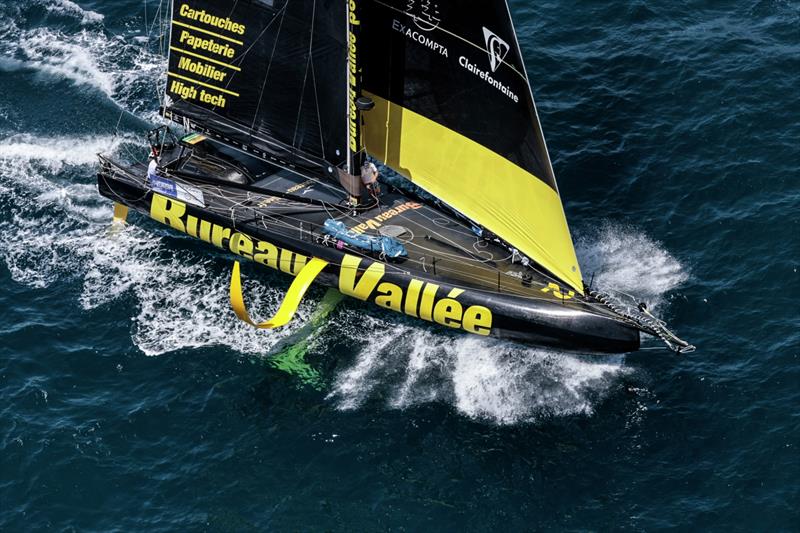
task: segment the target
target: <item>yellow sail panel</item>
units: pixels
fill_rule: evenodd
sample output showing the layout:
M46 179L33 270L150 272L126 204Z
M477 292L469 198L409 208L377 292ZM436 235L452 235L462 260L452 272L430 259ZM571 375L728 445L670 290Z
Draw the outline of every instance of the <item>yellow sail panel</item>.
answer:
M416 113L370 93L376 106L364 114L363 139L367 152L466 216L482 225L535 261L577 292L583 294L582 277L560 199L556 191L528 172L496 153L460 134Z

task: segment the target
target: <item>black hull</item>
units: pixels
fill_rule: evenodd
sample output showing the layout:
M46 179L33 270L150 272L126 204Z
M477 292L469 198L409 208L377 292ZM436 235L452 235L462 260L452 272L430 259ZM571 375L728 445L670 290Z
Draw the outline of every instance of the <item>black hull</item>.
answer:
M639 330L589 298L547 289L550 278L527 280L511 291L505 276L497 275L497 286L464 283L463 272L456 278L431 266L416 269L412 263L383 261L321 242L311 230L271 231L267 225L232 216L224 210L197 206L155 193L145 185L140 167L124 167L103 159L103 166L98 176L99 191L104 196L184 232L243 257L290 274L296 274L309 258L317 257L330 263L317 279L320 284L338 289L345 294L402 313L464 332L578 351L608 353L630 352L640 348Z

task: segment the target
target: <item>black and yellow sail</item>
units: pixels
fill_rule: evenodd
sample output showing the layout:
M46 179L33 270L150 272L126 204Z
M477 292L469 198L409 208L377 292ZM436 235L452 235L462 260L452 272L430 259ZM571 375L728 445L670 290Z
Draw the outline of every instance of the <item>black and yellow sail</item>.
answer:
M219 139L285 165L314 172L343 163L347 157L348 142L347 36L347 2L341 1L290 0L173 0L165 116L177 121L188 121L192 129L213 131Z
M368 152L456 210L490 230L582 295L583 283L512 22L505 0L488 0L470 7L458 2L424 0L357 0L363 46L358 49L363 75L363 92L374 100L376 108L364 114L363 141Z

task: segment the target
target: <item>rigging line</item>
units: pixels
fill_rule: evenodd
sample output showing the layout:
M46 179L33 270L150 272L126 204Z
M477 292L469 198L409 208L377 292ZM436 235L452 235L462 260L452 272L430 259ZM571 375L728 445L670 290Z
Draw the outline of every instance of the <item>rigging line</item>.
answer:
M430 228L426 228L431 233L438 237L443 243L448 244L454 248L463 251L463 255L456 255L450 252L440 251L416 243L410 244L434 255L438 255L447 258L461 260L465 260L464 255L470 256L466 260L485 265L491 262L496 262L493 256L488 258L483 257L479 255L476 256L468 249L447 237L441 233ZM337 216L333 216L324 204L322 206L329 218L339 219L343 219L357 223L362 220L359 218L351 217L348 213L344 212ZM303 219L280 214L268 216L281 216L286 219L298 222L307 222ZM416 224L416 222L410 219L405 215L402 214L398 216L410 222ZM423 213L418 213L428 220L436 221ZM495 267L486 269L492 273L500 268ZM233 199L234 195L225 196L220 193L220 197ZM248 208L256 212L256 208L248 207ZM265 190L264 194L269 196L269 192ZM506 260L511 256L503 258ZM490 253L485 251L482 253Z
M231 75L224 86L228 90L232 82L233 83L235 77L238 72L231 73ZM232 7L228 14L228 19L232 16L238 4L239 0L235 0ZM259 35L259 37L248 48L248 52L257 41L269 27L273 21L270 22ZM246 55L246 51L245 53L241 55L231 59L230 62L233 63ZM219 106L213 106L214 111Z
M406 242L408 246L430 253L429 255L441 257L447 260L454 261L467 261L479 265L481 269L487 272L493 273L498 269L491 268L487 268L484 261L479 260L461 255L457 255L446 252L440 252L418 243L414 242ZM297 217L282 213L273 214L268 211L259 211L258 214L262 219L270 219L277 227L284 227L294 231L297 227L297 223L310 223L307 219ZM469 275L458 270L449 268L440 264L440 269L458 273L463 277L468 277L480 281L487 282L485 277ZM231 207L218 209L220 213L227 212ZM241 201L235 203L234 207L243 205ZM246 209L255 211L254 208L242 206ZM413 262L418 262L418 261L408 258ZM211 211L217 211L212 208ZM288 221L293 221L293 223L287 222Z
M125 111L121 108L118 120L115 127L114 133L112 137L112 142L118 135L119 131L119 127Z
M495 285L494 276L491 280L484 276L473 274L449 267L444 264L439 263L436 268L442 272L452 273L454 278L473 285L474 290L490 291L486 287ZM286 222L273 215L266 213L261 214L261 225L265 230L279 234L289 238L298 230L297 226ZM548 298L538 296L535 292L531 295L531 291L512 286L505 286L503 290L517 296L535 300L549 301ZM356 248L348 248L346 252L373 261L374 257ZM409 257L407 261L413 264L422 266L424 262ZM284 228L291 231L284 233L280 231ZM323 237L323 235L310 232L318 237ZM403 269L406 273L411 274L407 269ZM485 269L489 272L494 272L490 269Z
M160 94L159 99L159 103L161 108L166 108L167 102L167 98L168 80L165 75L164 84L164 91ZM172 40L172 26L170 23L168 26L169 36L168 34L167 53L167 64L169 61L169 57L170 53L168 50ZM174 0L168 0L167 4L166 9L170 14L170 19L172 13L174 9Z
M422 210L418 210L417 214L433 223L434 226L442 227L436 223L436 219L430 216L425 213L424 209L420 209ZM432 229L431 232L436 234L438 236L442 237L442 240L444 240L455 246L461 246L457 244L457 243L446 237L437 231ZM464 229L462 234L472 236L473 234ZM409 216L402 213L400 215L403 219ZM447 228L456 233L460 232L456 229Z
M148 194L147 190L139 197L133 200L124 197L119 194L110 186L108 186L109 191L116 197L119 203L126 205L130 202L140 202L145 200ZM104 182L108 185L108 179L104 175L103 178ZM114 178L118 175L114 171L112 178Z
M429 232L438 237L444 242L454 247L454 248L464 250L465 254L471 254L470 251L438 231L428 228L427 228ZM328 211L327 206L323 206L325 209L329 217L335 219L344 219L356 223L360 223L364 220L360 218L353 217L347 212L342 212L339 216L334 216ZM416 224L408 215L400 213L398 217L410 223ZM492 262L494 259L481 257L480 260L474 259L472 260L484 263ZM429 220L433 220L422 212L421 211L420 215ZM443 252L442 255L450 255L446 252ZM469 235L466 231L464 234ZM429 249L427 250L434 251Z
M290 237L298 230L297 222L308 223L308 220L284 214L272 214L267 211L260 211L258 216L261 220L261 224L264 229ZM488 280L485 275L470 274L461 270L449 267L441 263L436 266L441 271L453 273L455 278L476 284L478 289L482 286L494 285L494 279ZM507 286L503 289L518 296L544 301L549 299L535 294L530 294L530 290L512 286ZM479 265L486 272L494 273L495 269L486 268L482 262L467 258L457 257L462 261L466 260ZM232 218L231 208L223 208L215 209L211 208L212 211L227 215ZM348 252L354 253L368 259L374 259L373 257L356 249L348 248ZM432 251L428 248L415 243L407 243L411 247L426 251ZM425 263L409 257L408 261L414 264L422 265ZM282 233L281 229L290 230L286 233ZM311 235L323 236L320 234L315 234L312 230ZM243 209L253 210L249 206ZM439 255L452 255L444 253ZM241 202L235 204L241 206ZM286 221L296 221L291 223Z
M464 252L460 255L450 252L435 250L423 244L414 242L406 243L410 246L431 254L445 259L471 262L487 272L494 272L500 269L497 267L489 267L486 263L493 262L501 262L507 260L510 256L496 260L493 256L489 258L473 255L469 249L464 247L453 241L450 241L450 245L456 249ZM275 221L280 226L294 230L296 223L305 223L309 221L301 218L284 213L280 213L272 214L267 211L259 211L258 207L242 206L245 208ZM219 187L213 186L205 187L206 191L211 188L218 190L217 196L230 199L236 203L233 208L248 201L253 201L248 190L246 195L236 194L232 194L224 195ZM326 205L322 206L329 218L350 219L357 223L360 220L343 213L337 217L332 216ZM441 237L444 243L449 240L445 237L437 232L433 232ZM302 210L304 206L295 204L293 207ZM285 221L295 221L295 226ZM219 211L221 212L228 211L231 207ZM282 207L286 207L285 202L281 202ZM485 279L480 277L475 277L475 279ZM317 209L306 208L310 211ZM217 209L211 208L212 212ZM447 267L442 267L443 270Z
M295 129L292 142L292 146L296 148L297 133L299 128L300 118L302 114L304 96L308 77L309 65L312 61L313 55L312 51L314 31L316 4L316 0L314 0L312 6L311 29L310 27L308 54L306 65L299 101L299 108L297 114ZM323 159L324 157L324 151L323 153Z
M230 18L233 14L239 2L239 0L235 0L229 12L228 13L227 17Z
M271 68L277 46L280 36L283 23L290 0L287 0L281 12L280 22L275 36L275 40L262 84L258 101L250 129L253 130L257 119L264 92L266 88L268 78ZM254 45L261 36L260 34L258 38L253 44ZM268 28L275 19L268 24ZM248 48L248 53L250 49Z
M149 46L150 40L153 31L157 22L163 23L163 19L161 10L162 8L163 0L159 0L159 4L156 13L150 26L150 30L148 31L147 40ZM146 6L146 0L145 1Z
M528 267L541 274L557 282L560 281L558 278L551 274L547 272L542 271L540 263L529 258L531 262L531 263ZM465 216L464 215L453 209L448 206L447 207L455 213L457 213L461 215L461 216ZM545 256L549 255L544 251L541 252ZM424 213L421 213L421 216L428 218ZM470 223L477 225L476 223L472 222ZM401 217L404 215L400 215ZM433 221L433 219L429 220ZM465 231L466 233L466 228ZM539 267L541 268L536 268Z
M318 96L316 76L315 75L314 63L312 58L311 64L312 84L314 89L314 93L316 106L320 137L320 142L322 153L323 158L327 157L324 145L324 139L322 125L322 119L320 113L320 108Z
M282 17L284 15L287 8L288 2L280 11L276 12L273 17L261 31L257 37L253 41L241 54L232 59L232 61L243 59L263 36L265 32L269 29L275 20L280 16Z
M216 113L208 109L201 108L203 113L202 118L208 120L210 115L214 115L223 120L229 120L224 125L229 128L250 136L252 145L253 134L252 129L241 129L248 127L231 119L227 119ZM275 147L279 150L289 151L291 146L277 139L262 136L256 138L262 142ZM310 155L306 158L301 151L299 154L295 154L295 159L301 159L318 167L322 166L321 163L309 158L317 156ZM251 156L259 158L271 164L296 173L300 173L295 170L272 160L267 160L248 152L244 152ZM196 122L199 119L190 117L186 112L177 110L173 107L172 109L173 115L177 115L184 119L192 120ZM208 122L202 125L210 132L206 135L221 137L223 135L212 129ZM232 145L226 145L241 152L241 150ZM188 105L195 107L190 101ZM221 141L216 141L225 144L227 144ZM181 101L187 101L182 98ZM212 117L210 118L218 120Z
M426 229L428 232L440 238L444 242L454 247L464 249L461 245L431 227ZM434 219L429 216L422 210L415 212L420 216L432 222L436 225ZM402 213L396 216L399 218L413 223L414 221L407 214ZM493 261L493 259L487 259L481 262L486 262ZM464 234L467 235L466 231Z

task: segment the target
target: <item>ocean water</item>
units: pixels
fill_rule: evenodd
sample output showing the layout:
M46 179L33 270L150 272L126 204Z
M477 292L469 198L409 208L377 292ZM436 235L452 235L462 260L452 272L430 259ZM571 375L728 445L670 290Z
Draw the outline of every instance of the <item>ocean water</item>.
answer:
M156 0L5 0L0 3L0 531L195 531L660 530L795 531L800 529L800 238L800 2L784 0L658 2L512 1L511 6L584 272L600 287L620 289L646 301L699 350L677 357L650 340L639 353L600 357L462 336L346 300L313 331L306 357L270 358L309 318L324 292L314 289L288 331L259 333L236 321L227 304L227 279L233 258L139 217L122 233L109 238L110 204L95 192L96 152L141 156L143 133L156 118L164 71ZM264 315L276 306L289 280L246 264L246 291L252 307Z

